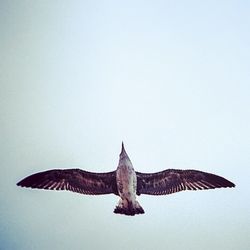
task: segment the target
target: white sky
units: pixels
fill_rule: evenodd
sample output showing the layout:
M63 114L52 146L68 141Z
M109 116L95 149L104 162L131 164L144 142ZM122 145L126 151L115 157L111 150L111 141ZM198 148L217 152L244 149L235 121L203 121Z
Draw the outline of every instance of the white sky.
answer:
M250 86L249 64L250 54L250 5L247 1L52 1L0 1L0 8L0 85L1 172L0 181L0 235L1 249L157 249L228 250L250 248L250 212L249 189L250 165ZM196 192L184 192L173 195L160 197L140 196L139 200L147 214L131 218L112 214L118 198L112 195L93 197L64 192L22 189L14 185L17 181L32 173L54 168L79 168L96 172L112 171L116 168L122 139L135 169L141 172L154 172L169 168L193 168L222 175L237 184L237 188Z

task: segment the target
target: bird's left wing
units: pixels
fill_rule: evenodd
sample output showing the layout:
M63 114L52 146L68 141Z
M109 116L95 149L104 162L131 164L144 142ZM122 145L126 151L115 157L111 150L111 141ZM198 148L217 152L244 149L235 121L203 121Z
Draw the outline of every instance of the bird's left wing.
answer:
M183 170L170 169L152 174L148 173L142 173L136 172L137 178L137 195L143 194L156 195L164 195L173 193L185 190L195 190L210 189L226 187L234 187L235 185L231 182L224 178L220 176L196 170Z
M85 171L78 169L64 169L66 170L59 169L55 169L42 172L36 173L25 178L16 184L19 186L42 189L57 190L67 190L84 194L94 195L109 194L113 193L118 195L117 187L116 182L116 176L115 171L111 172L103 173L96 173Z

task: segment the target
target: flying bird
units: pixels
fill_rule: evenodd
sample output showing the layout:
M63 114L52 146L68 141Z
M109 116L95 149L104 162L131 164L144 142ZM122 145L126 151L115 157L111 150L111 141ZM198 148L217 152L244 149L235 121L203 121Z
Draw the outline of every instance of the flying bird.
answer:
M17 185L23 187L27 187L40 189L59 190L66 190L88 195L95 195L114 194L120 197L118 204L114 209L114 213L128 215L132 216L136 214L143 214L144 210L136 199L136 195L146 194L151 195L165 195L185 190L199 190L231 187L235 187L235 184L220 176L210 173L194 170L189 170L169 169L155 173L141 173L134 170L132 163L125 150L124 144L122 142L122 148L120 153L118 166L115 171L103 173L98 173L90 172L79 169L55 169L37 173L31 175L18 182Z

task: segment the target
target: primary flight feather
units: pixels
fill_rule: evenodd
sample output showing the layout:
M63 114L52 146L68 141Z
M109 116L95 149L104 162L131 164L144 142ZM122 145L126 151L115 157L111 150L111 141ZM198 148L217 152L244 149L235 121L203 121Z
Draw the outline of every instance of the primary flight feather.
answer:
M57 169L36 173L25 178L16 184L19 186L42 189L57 190L66 190L83 194L93 195L114 194L120 196L120 199L118 204L113 212L127 215L132 215L144 213L144 211L136 199L136 195L146 194L151 195L164 195L186 190L196 190L235 187L235 184L224 178L217 175L196 170L183 170L169 169L155 173L141 173L135 171L122 142L122 149L120 155L118 167L115 171L103 173L95 173L77 169Z

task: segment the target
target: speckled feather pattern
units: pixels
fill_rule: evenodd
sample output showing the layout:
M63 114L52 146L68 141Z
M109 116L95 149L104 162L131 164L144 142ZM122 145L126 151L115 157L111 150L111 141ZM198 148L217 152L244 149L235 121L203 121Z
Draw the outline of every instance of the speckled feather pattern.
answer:
M25 178L16 184L19 186L42 189L55 190L66 190L88 195L95 195L114 194L120 196L120 201L113 212L128 215L141 214L145 212L136 199L136 195L146 194L149 195L165 195L186 190L200 190L231 187L235 187L235 184L223 177L210 173L204 172L197 170L187 170L169 169L155 173L145 173L135 172L132 163L129 158L122 142L122 150L119 159L119 163L116 171L101 173L90 172L79 169L57 169L36 173Z

